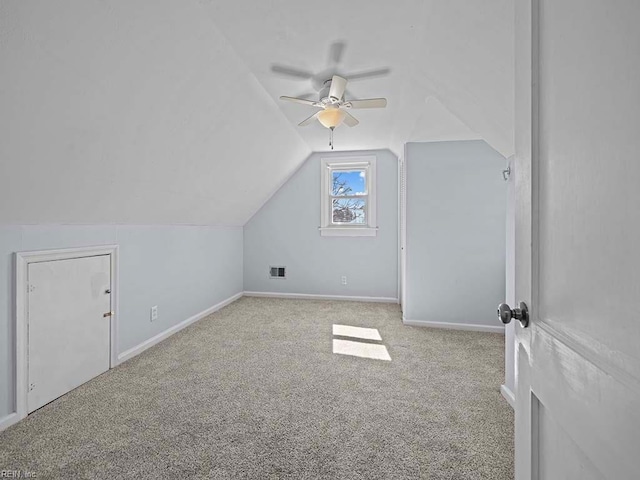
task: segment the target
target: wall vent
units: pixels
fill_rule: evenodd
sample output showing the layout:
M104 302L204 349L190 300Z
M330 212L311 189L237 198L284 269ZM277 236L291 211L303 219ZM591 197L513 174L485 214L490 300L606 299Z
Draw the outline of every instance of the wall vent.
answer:
M269 276L270 278L279 279L285 279L286 277L286 267L282 266L270 266L269 269Z

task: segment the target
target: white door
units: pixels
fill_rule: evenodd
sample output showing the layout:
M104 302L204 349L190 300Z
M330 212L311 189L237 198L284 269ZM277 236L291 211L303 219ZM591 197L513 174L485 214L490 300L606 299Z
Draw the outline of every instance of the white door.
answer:
M640 478L640 208L640 2L636 0L516 0L516 298L530 306L531 326L517 329L516 458L516 478L520 480L606 479L621 480Z
M96 256L28 264L28 386L28 412L35 410L109 369L110 363L110 291L111 279L109 255Z

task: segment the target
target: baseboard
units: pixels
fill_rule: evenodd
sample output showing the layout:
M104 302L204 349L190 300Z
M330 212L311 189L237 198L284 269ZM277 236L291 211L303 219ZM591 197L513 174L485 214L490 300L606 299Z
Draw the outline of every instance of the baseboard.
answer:
M333 300L350 301L365 302L388 303L398 303L398 298L388 297L349 296L337 295L306 294L294 293L263 292L245 291L243 296L254 297L283 298L286 299L299 299L322 300Z
M407 319L403 317L403 324L408 326L440 328L458 330L486 332L499 333L504 334L505 329L504 326L491 326L476 324L468 324L447 322L443 322Z
M502 395L513 409L515 410L515 396L513 392L507 386L503 384L500 388L500 391Z
M243 296L243 292L239 292L231 297L197 314L162 332L134 347L119 354L118 357L118 365L132 358L153 346L161 342L172 335L201 319L217 311L235 301Z
M14 412L14 413L9 414L1 419L0 420L0 431L2 431L18 422L21 419L18 413Z

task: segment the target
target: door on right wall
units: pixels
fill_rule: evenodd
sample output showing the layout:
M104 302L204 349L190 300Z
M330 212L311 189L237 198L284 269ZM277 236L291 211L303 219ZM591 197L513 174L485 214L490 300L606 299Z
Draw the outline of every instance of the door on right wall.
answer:
M640 19L640 2L633 0L607 2L600 0L516 0L516 300L528 303L531 315L529 328L517 328L516 461L516 479L603 479L620 480L638 478L640 467L640 284Z

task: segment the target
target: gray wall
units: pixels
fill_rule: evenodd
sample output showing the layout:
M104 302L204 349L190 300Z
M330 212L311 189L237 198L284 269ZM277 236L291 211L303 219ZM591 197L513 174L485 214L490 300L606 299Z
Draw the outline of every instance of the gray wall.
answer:
M406 151L407 181L407 293L404 315L406 319L497 326L496 307L505 297L505 246L506 184L500 175L506 164L505 159L483 141L464 141L460 142L408 143Z
M262 208L244 227L244 285L246 291L380 297L397 298L398 252L398 200L397 157L387 150L361 152L317 153L311 155L299 170ZM379 229L376 237L322 237L319 232L320 218L320 158L335 156L343 156L352 154L375 154L377 158L377 218ZM285 265L287 269L287 280L268 279L268 265ZM347 285L341 285L342 275L347 276Z
M14 337L14 252L110 244L120 244L119 273L120 286L119 309L119 353L137 345L153 336L243 290L242 271L243 254L242 249L243 233L241 227L151 226L0 226L0 419L13 412L14 387L13 383L14 357L13 341ZM151 324L149 308L158 304L159 319Z

